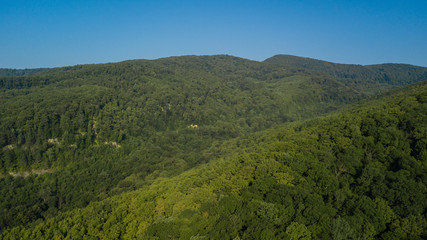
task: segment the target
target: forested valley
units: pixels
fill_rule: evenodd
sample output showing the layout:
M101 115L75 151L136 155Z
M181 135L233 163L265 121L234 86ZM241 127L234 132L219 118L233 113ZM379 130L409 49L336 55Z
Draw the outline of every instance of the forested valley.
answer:
M2 69L0 83L0 238L6 239L427 239L427 200L427 68L401 64L347 65L283 55L278 55L261 62L226 55L173 57L154 60L134 60L117 63L82 65L52 69L18 70Z

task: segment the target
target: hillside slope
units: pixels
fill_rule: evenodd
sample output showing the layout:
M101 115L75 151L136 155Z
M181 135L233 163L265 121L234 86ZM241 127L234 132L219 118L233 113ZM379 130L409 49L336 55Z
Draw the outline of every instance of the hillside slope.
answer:
M370 85L347 82L324 73L267 63L262 63L230 56L219 55L215 56L192 56L176 57L154 60L137 60L107 64L83 65L54 69L29 76L0 77L0 231L17 226L25 227L75 209L84 208L90 204L141 188L145 188L162 178L170 178L214 159L229 159L237 154L251 152L263 141L258 138L262 131L286 123L319 116L356 102L373 94ZM388 89L387 83L373 92ZM394 84L403 86L407 81L403 81Z
M171 178L157 178L151 185L91 204L87 208L73 210L33 224L26 228L19 227L5 231L2 238L36 238L45 239L60 238L141 239L286 239L425 239L427 226L426 214L427 200L426 174L427 166L427 82L423 82L352 109L307 121L285 125L268 130L239 147L256 149L251 152L202 165Z

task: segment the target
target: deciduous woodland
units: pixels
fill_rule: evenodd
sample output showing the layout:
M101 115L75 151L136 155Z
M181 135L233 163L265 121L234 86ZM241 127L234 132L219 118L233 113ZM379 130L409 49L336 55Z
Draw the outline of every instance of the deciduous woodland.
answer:
M427 239L427 68L401 64L347 65L285 55L278 55L261 62L225 55L172 57L154 60L134 60L117 63L82 65L61 68L24 70L0 69L0 88L0 238L5 239Z

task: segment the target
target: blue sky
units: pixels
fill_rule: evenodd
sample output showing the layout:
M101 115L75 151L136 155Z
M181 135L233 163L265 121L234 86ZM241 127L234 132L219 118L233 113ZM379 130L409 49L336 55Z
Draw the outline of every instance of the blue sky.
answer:
M109 1L87 0L62 1L44 0L23 1L17 0L0 0L0 68L21 68L52 67L91 63L115 62L132 59L154 59L163 57L196 54L201 55L227 54L260 61L277 54L289 54L342 63L365 64L392 62L427 66L427 0L353 1L311 0L254 1L210 0L186 1L137 1L117 0Z

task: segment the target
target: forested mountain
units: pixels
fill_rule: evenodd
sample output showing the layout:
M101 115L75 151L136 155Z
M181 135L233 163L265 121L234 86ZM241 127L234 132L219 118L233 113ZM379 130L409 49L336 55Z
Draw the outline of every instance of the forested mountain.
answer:
M355 83L356 89L379 88L383 91L392 87L401 86L405 84L410 84L418 81L427 79L427 68L405 64L388 64L366 65L338 64L309 58L305 58L289 55L277 55L265 60L265 62L277 64L286 67L292 67L324 73L334 77L338 78L347 83Z
M25 76L40 72L46 71L50 69L48 68L44 68L26 69L16 69L0 68L0 76L7 76L5 77L12 76Z
M296 239L298 235L316 238L356 239L373 237L420 238L425 237L426 159L426 81L375 100L375 94L391 88L426 79L405 76L378 84L372 82L373 76L353 81L324 72L268 62L258 62L230 56L220 55L174 57L155 60L135 60L118 63L73 66L53 69L28 76L0 77L0 233L3 238L73 238L82 239L84 235L102 239L128 238L155 239L180 239L287 238ZM318 117L371 97L361 106L322 117Z

